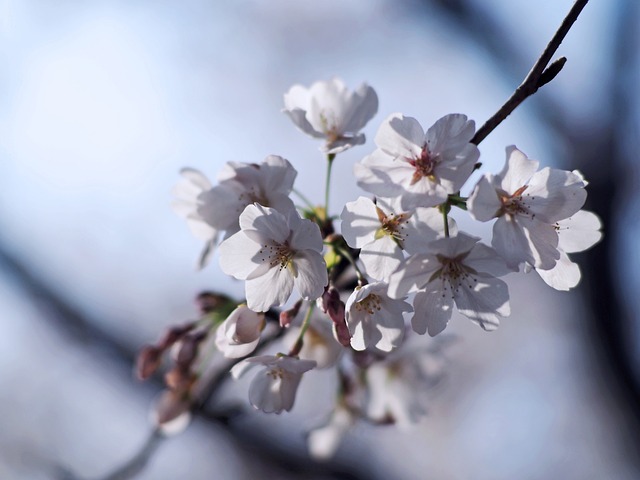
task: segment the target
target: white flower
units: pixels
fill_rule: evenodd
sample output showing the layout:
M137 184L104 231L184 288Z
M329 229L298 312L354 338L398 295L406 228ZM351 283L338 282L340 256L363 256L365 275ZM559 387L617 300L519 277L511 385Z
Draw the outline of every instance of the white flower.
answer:
M290 210L286 216L272 208L264 207L256 203L245 208L239 220L241 230L224 241L220 246L220 265L223 272L236 278L246 280L245 288L248 307L255 311L267 311L271 306L284 304L290 296L294 286L302 297L307 300L313 300L321 296L328 281L326 266L322 254L323 243L319 228L315 223L301 218L295 210Z
M471 215L477 220L485 222L497 217L493 230L492 245L499 254L504 257L510 267L517 268L524 263L541 270L547 270L553 268L560 257L558 246L558 235L554 224L573 215L581 208L586 199L585 182L579 173L547 168L537 171L539 163L530 159L513 145L506 148L507 162L499 175L486 175L481 178L468 200L468 208Z
M584 251L598 242L602 236L601 230L602 225L600 219L592 212L580 210L570 218L558 221L555 225L559 238L558 246L560 257L553 269L545 270L536 270L542 279L552 288L565 291L574 287L579 283L581 276L579 267L569 259L567 254Z
M337 341L334 337L332 329L332 324L326 317L318 315L312 315L310 324L303 337L303 345L298 354L299 359L312 360L316 361L318 369L326 369L332 367L339 359L344 349ZM295 327L290 327L284 340L284 344L293 344L299 336L300 326Z
M300 85L294 85L284 96L285 107L283 110L300 130L315 138L322 138L327 141L322 151L329 154L336 154L354 146L365 143L365 134L358 133L376 113L378 108L378 97L374 90L364 83L353 92L349 91L346 86L340 79L335 78L329 81L317 81L308 89Z
M184 169L180 172L185 178L174 188L174 193L178 198L173 205L175 210L187 219L189 225L196 236L207 241L200 264L204 266L216 243L219 232L226 232L226 238L239 230L239 216L247 205L257 202L264 206L275 208L283 213L296 207L289 197L297 172L287 160L278 156L270 155L260 164L253 164L237 162L227 162L218 175L219 185L213 186L203 174L193 169Z
M338 448L343 437L354 424L356 419L353 413L346 407L339 402L326 424L310 431L307 441L310 455L317 460L325 460L331 458L335 453Z
M479 156L479 149L470 142L474 134L475 124L463 114L451 114L441 118L425 132L416 119L396 113L383 122L375 138L378 149L355 166L354 171L360 187L380 197L402 197L402 208L425 207L435 206L444 202L449 194L457 193L470 175Z
M400 345L404 336L405 325L402 313L412 311L411 305L402 299L391 299L387 293L388 284L377 282L356 288L347 301L345 308L345 317L351 336L351 347L358 351L374 347L386 352L390 351Z
M226 358L241 358L251 353L256 347L260 339L260 335L265 325L265 318L263 313L257 313L252 311L245 305L239 305L217 329L215 342L217 347Z
M445 364L445 358L442 351L448 342L440 342L427 348L421 345L416 344L415 339L412 345L410 340L406 346L393 352L382 361L373 363L366 371L366 383L368 388L367 413L371 419L385 423L391 421L400 428L407 428L416 423L426 414L426 405L431 389L442 377Z
M178 198L171 203L174 211L186 219L188 225L192 232L197 238L206 241L205 246L200 256L198 263L200 268L204 267L208 261L218 238L219 229L214 227L206 215L207 211L206 205L211 202L209 195L212 187L211 183L206 176L197 170L189 168L183 168L180 173L183 177L174 188L172 193Z
M444 234L443 215L435 208L419 208L406 211L401 208L399 199L388 199L378 198L376 203L366 197L359 197L358 200L346 204L341 215L342 223L342 234L350 247L361 249L359 258L364 265L366 273L375 280L387 281L390 274L394 272L403 260L402 249L411 254L424 252L426 244ZM455 231L455 222L449 218L450 230Z
M249 390L249 400L253 407L266 413L280 413L284 410L290 411L293 406L298 386L303 374L316 366L316 362L282 355L275 356L267 355L247 359L234 366L231 371L232 377L237 378L252 366L259 365L266 367L257 374L252 381Z
M500 257L490 248L478 242L479 239L460 232L454 237L444 238L431 242L429 246L433 253L414 255L390 278L389 296L399 298L410 292L417 292L414 299L414 314L412 320L412 327L419 335L427 332L433 337L444 330L451 316L454 303L460 313L466 316L486 330L494 330L499 325L499 318L510 314L508 289L506 283L494 277L505 275L510 271Z

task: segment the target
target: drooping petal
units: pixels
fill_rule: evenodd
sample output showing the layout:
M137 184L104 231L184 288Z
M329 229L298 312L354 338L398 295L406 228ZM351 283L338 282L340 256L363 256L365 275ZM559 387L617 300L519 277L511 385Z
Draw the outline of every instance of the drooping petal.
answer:
M481 272L489 274L495 277L500 277L516 270L507 266L504 259L497 254L495 250L481 243L477 243L474 247L464 259L464 264L477 272Z

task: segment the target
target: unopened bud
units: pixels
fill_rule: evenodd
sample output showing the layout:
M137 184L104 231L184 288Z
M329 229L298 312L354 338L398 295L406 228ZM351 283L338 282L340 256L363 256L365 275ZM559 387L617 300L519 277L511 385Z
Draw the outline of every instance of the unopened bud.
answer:
M279 319L280 326L284 328L289 326L298 314L302 304L302 300L299 300L291 309L280 312Z
M202 292L196 297L195 301L202 316L213 312L220 308L232 300L228 296L211 292Z
M142 349L138 355L136 363L136 374L140 380L146 380L156 371L160 364L163 351L154 346L148 345Z
M196 380L196 376L188 369L182 368L180 366L176 366L165 374L165 383L168 388L176 392L187 392L191 390L191 388Z
M194 328L195 328L196 324L195 322L190 322L183 325L174 326L167 330L165 334L161 340L158 344L158 349L165 350L169 348L181 338Z
M205 331L200 331L185 335L177 346L177 351L175 351L175 361L180 367L189 368L196 358L197 358L199 345L206 338L207 332Z
M329 315L333 323L333 332L335 337L342 346L349 347L351 336L345 321L345 304L340 300L339 293L335 288L331 287L325 291L322 297L322 305L323 311Z

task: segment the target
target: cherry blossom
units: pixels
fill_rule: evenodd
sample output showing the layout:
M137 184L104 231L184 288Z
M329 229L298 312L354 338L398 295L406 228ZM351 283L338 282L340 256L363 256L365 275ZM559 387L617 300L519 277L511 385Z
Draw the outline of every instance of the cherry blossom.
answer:
M299 358L307 360L314 360L317 364L316 368L321 369L326 369L334 366L340 357L344 349L336 340L333 335L332 324L328 319L320 314L316 314L311 317L310 324L303 336L303 344L298 354ZM284 339L285 344L293 344L298 337L300 330L300 325L289 327L289 331Z
M238 378L246 372L252 366L261 365L265 367L253 378L249 390L249 400L253 407L266 413L274 413L279 414L283 411L290 411L293 407L298 386L304 373L316 367L316 362L283 355L266 355L246 359L232 368L231 373L234 378Z
M360 187L380 197L402 197L401 204L403 208L430 207L443 203L449 194L457 193L470 176L479 157L479 149L470 141L475 131L475 124L463 114L451 114L441 118L425 132L417 119L397 113L391 115L380 127L375 138L377 149L355 166L354 171Z
M402 349L395 350L381 361L375 362L367 369L365 378L368 391L368 398L366 407L367 415L372 419L379 422L386 423L390 421L400 428L407 428L418 422L426 413L426 404L429 398L430 389L442 379L446 359L443 352L450 342L445 336L442 341L426 347L413 340L405 343Z
M402 313L412 311L411 305L402 299L393 299L388 296L387 291L388 285L381 282L376 282L361 287L357 287L346 302L345 311L345 317L351 336L351 345L353 349L360 351L374 347L382 351L388 352L400 345L404 336L405 325Z
M255 311L267 311L271 306L284 304L289 298L294 287L305 300L313 300L321 296L328 281L325 263L321 253L323 246L319 227L315 223L301 218L295 210L288 211L286 216L274 209L255 203L246 207L239 220L241 230L224 241L220 246L220 265L223 272L238 279L246 280L245 285L247 304L249 308Z
M174 193L178 198L173 204L176 211L187 219L189 225L196 236L207 241L200 263L203 267L216 244L218 232L226 232L227 237L239 231L238 218L246 206L255 202L284 212L295 208L290 196L297 172L287 160L278 156L270 155L260 164L227 162L218 175L219 184L215 186L199 171L187 168L180 171L185 178L174 188Z
M365 135L359 132L376 113L378 108L378 98L373 88L363 83L354 91L349 91L344 83L339 79L335 78L328 81L319 81L306 88L300 85L294 85L284 96L285 107L283 110L300 130L315 138L321 138L326 140L323 151L328 154L336 154L365 142Z
M567 219L559 221L554 225L559 235L558 247L560 257L555 266L548 270L536 270L543 280L554 289L566 291L576 286L580 282L581 274L578 265L571 261L567 254L584 251L598 242L602 236L601 230L602 225L600 219L592 212L581 210Z
M173 195L177 198L171 203L174 211L185 218L190 229L197 238L206 242L198 261L199 268L204 267L208 262L219 235L219 229L214 227L206 206L211 203L210 194L212 185L208 178L198 170L190 168L183 168L180 172L183 177L173 189Z
M406 211L401 208L399 199L388 199L378 198L376 202L364 197L359 197L356 201L347 203L341 215L342 223L342 233L349 246L361 249L359 257L363 264L367 275L376 280L387 281L390 274L394 272L403 260L403 249L411 254L424 252L428 242L444 235L442 214L435 208L419 208ZM455 222L449 218L450 231L455 231Z
M494 250L478 242L479 239L460 232L455 236L435 240L429 244L432 253L414 255L390 277L389 295L394 298L399 298L411 292L417 292L414 299L414 314L412 318L412 327L419 335L428 332L430 336L435 336L444 330L452 314L453 305L457 306L458 311L486 330L493 330L497 328L500 318L510 314L508 289L506 283L496 277L508 274L510 270Z
M239 305L217 329L215 342L217 347L226 358L240 358L250 354L254 351L259 342L261 333L265 325L265 318L263 313L257 313L248 308L246 305Z
M308 446L310 455L314 458L320 460L325 460L331 458L337 450L343 437L353 425L357 418L352 411L340 403L338 403L335 410L332 413L326 424L311 430L308 437Z
M573 215L581 208L586 199L585 182L579 173L547 168L537 171L539 163L530 159L513 145L506 148L507 162L499 175L486 175L481 178L468 200L468 209L474 219L485 222L498 217L493 229L492 245L499 254L504 257L510 267L517 268L524 263L541 270L548 270L554 267L560 256L556 223Z

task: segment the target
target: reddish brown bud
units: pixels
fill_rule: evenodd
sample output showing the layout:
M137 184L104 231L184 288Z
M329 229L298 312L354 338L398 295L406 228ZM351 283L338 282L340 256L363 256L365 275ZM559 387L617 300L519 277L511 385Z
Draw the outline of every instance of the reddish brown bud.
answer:
M196 381L196 377L189 369L181 368L180 366L176 366L165 374L165 383L169 389L178 392L188 392Z
M170 347L186 334L194 328L195 328L196 324L195 322L190 322L183 325L174 326L167 330L158 345L159 350L165 350Z
M290 310L286 310L281 312L279 318L279 322L281 327L288 327L298 314L302 304L302 300L299 300Z
M138 355L136 363L136 374L140 380L146 380L156 371L160 364L163 351L154 346L148 345L142 349Z
M175 357L176 362L180 367L188 369L195 360L197 358L199 345L206 338L207 332L205 331L200 331L185 335L177 346L178 348Z
M345 304L340 300L339 293L335 288L331 287L324 291L322 298L323 311L329 315L333 323L333 329L334 335L338 342L344 346L349 348L351 336L345 321Z

